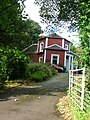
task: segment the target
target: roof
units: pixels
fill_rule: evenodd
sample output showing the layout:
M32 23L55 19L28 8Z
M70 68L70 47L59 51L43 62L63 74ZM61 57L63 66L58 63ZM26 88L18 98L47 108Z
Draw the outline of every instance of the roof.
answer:
M67 54L69 54L79 57L79 55L70 51L71 52L67 52Z
M69 43L70 41L60 36L55 33L52 34L48 35L39 39L40 40L44 39L45 38L54 38L58 39L59 38L67 40Z
M56 50L67 51L67 50L57 45L53 45L44 49Z
M54 33L49 35L46 37L57 38L63 38L55 33Z
M22 49L22 53L30 53L28 52L35 53L37 50L37 45L39 44L33 44L31 45L23 50Z

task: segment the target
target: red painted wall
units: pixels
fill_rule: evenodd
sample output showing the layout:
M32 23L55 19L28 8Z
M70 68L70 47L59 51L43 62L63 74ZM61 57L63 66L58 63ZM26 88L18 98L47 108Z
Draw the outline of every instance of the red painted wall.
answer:
M44 51L43 53L39 53L38 56L38 63L39 61L39 57L43 57L43 62L44 60Z
M64 66L64 58L65 52L63 51L59 51L55 50L57 51L51 50L46 50L46 63L51 63L51 54L59 54L59 58L60 56L59 60L59 64Z
M37 63L38 61L38 54L36 53L29 53L29 57L33 60L32 61Z
M58 38L48 38L48 46L55 44L56 44L62 47L62 39Z

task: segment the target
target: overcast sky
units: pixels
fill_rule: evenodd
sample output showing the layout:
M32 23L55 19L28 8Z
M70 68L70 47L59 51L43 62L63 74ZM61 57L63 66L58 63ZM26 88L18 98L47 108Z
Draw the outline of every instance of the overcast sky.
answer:
M26 8L25 9L26 13L29 15L30 19L31 19L39 23L43 30L45 29L46 25L42 23L41 22L39 14L39 6L38 6L34 4L34 0L26 0L25 3Z
M39 14L39 6L37 6L34 4L34 0L26 0L25 3L26 8L25 9L26 13L29 15L30 19L31 19L39 23L43 30L45 29L46 25L46 24L41 23L41 22ZM76 33L67 33L67 32L65 29L62 34L61 35L61 36L66 38L71 41L72 41L72 39L76 42L74 43L78 43L78 39L79 41L78 37L74 36L78 34Z

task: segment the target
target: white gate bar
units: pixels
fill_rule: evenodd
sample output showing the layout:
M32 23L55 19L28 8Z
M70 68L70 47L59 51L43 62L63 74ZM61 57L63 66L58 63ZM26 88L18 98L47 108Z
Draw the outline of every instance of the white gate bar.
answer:
M82 81L82 88L81 101L81 110L83 110L83 107L84 95L85 83L85 68L83 68L83 72Z

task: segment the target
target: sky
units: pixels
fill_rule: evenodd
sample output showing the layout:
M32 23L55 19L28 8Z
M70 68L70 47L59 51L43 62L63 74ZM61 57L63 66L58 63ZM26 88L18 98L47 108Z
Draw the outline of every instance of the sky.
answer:
M26 12L29 16L28 17L36 22L40 23L39 24L42 28L42 30L45 30L45 27L48 25L41 23L41 20L39 14L39 8L40 10L39 6L38 6L34 4L34 0L26 0L25 3L26 8L25 9ZM75 32L69 33L68 33L66 29L64 30L63 31L60 35L59 31L56 33L63 37L71 41L72 42L73 40L74 45L77 45L79 42L79 38L77 37L78 35L79 34Z

